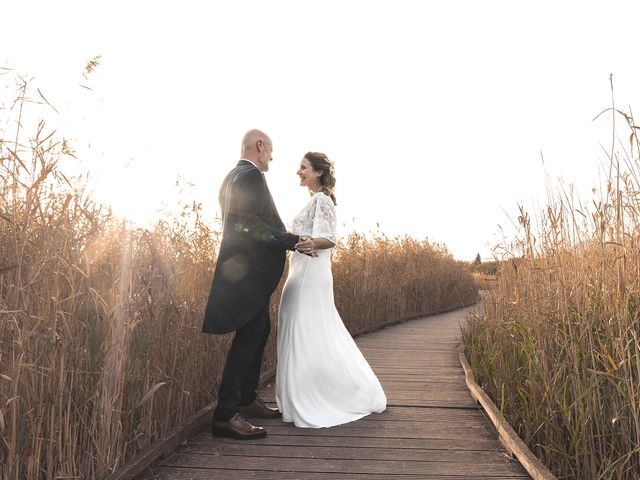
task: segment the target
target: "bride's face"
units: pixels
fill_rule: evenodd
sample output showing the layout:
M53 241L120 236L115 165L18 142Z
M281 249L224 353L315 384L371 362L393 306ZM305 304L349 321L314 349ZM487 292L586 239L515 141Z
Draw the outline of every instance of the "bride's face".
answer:
M306 187L310 189L315 190L319 184L320 178L323 172L314 170L309 161L305 158L303 158L300 164L300 167L296 174L300 177L300 185Z

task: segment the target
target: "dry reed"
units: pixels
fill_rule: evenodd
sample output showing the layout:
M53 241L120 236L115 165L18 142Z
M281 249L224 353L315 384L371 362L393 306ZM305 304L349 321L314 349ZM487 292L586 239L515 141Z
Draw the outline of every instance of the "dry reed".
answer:
M611 164L608 182L591 208L582 203L567 189L558 189L546 210L541 213L536 232L527 211L520 210L521 235L511 248L519 254L502 265L495 288L484 294L484 315L471 318L464 330L465 349L476 376L531 449L561 479L638 479L640 474L640 255L640 174L638 129L629 115L611 108L613 119L623 117L629 126L630 148L619 145L608 154Z
M23 139L21 109L30 107L27 82L20 81L18 99L11 110L16 126L0 132L0 428L0 477L5 479L104 478L174 426L214 400L230 336L211 336L200 333L203 312L212 276L219 239L218 229L202 220L198 204L186 206L181 215L159 222L153 230L132 229L91 200L80 179L68 179L57 164L71 155L66 142L40 124L33 135ZM444 247L408 239L366 238L355 233L338 247L334 271L337 304L348 327L353 331L391 320L467 305L474 302L478 293L466 266L453 260ZM264 368L275 366L275 335L270 338ZM272 306L272 318L277 318L278 290Z

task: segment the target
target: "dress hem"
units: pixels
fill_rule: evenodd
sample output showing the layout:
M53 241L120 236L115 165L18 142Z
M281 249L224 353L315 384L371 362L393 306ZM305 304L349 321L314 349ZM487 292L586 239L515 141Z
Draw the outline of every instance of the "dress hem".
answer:
M318 426L308 425L302 425L296 424L294 420L288 420L282 419L283 422L288 423L293 423L298 428L309 428L313 429L328 428L334 427L347 424L361 419L374 413L383 413L386 409L379 412L374 411L356 416L351 419L336 423L332 423L327 425Z

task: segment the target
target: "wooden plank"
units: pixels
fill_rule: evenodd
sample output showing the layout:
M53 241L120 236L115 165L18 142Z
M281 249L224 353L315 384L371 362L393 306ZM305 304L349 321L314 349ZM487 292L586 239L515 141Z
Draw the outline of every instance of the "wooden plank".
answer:
M387 384L390 388L384 389L388 396L390 394L401 395L413 395L420 394L421 397L430 398L438 397L443 395L458 394L463 393L470 397L471 397L467 388L453 382L424 382L424 380L420 386L427 387L431 386L433 388L421 389L416 389L415 384L407 384L406 387L400 382L390 382ZM414 387L412 388L406 388L407 387ZM396 388L391 388L393 386Z
M402 378L382 376L378 376L385 391L397 389L410 389L419 388L424 389L429 387L436 388L442 384L459 384L463 379L456 377L439 376L426 381L419 378Z
M381 365L371 361L369 364L375 373L398 373L407 374L428 375L432 373L445 372L455 372L457 367L455 363L459 360L456 360L451 359L446 362L425 362L425 364L412 366L409 365L404 367L400 365L394 370L393 366ZM402 361L397 361L398 365L402 363Z
M305 436L269 434L263 439L246 440L224 439L214 439L209 432L202 432L189 440L188 445L193 446L201 443L212 448L222 443L248 445L312 446L317 447L351 447L377 449L394 448L404 449L439 450L491 451L497 453L501 451L498 443L495 438L489 439L465 438L387 438L344 436Z
M379 378L385 391L422 391L434 388L444 388L456 386L459 386L460 378L442 378L427 380L427 381L418 379L411 381L403 381L385 378L381 379Z
M420 362L430 358L440 358L449 359L453 357L452 352L459 348L458 344L445 345L437 349L433 347L411 350L411 346L394 343L393 348L385 349L378 349L380 348L370 349L365 347L360 350L366 354L368 359L372 361L381 360L386 356L388 360L396 360L400 359L410 361ZM397 350L402 348L402 351Z
M393 407L382 413L373 413L355 421L332 427L324 428L297 428L291 423L284 422L280 419L271 419L253 418L252 423L268 427L280 426L289 427L294 431L323 431L350 428L361 428L404 427L421 428L420 424L429 424L435 427L440 426L475 426L493 430L492 426L477 409L454 409L439 407L432 407L420 408L404 407ZM393 412L399 408L404 412L394 414ZM410 411L416 409L416 414ZM436 413L429 412L434 409Z
M513 464L514 460L507 456L496 456L494 451L441 450L385 448L377 449L358 447L336 447L320 446L311 448L307 446L258 445L233 444L218 442L214 445L199 443L195 445L186 447L180 452L194 455L235 456L240 457L249 456L260 457L333 459L372 460L396 460L442 462L473 463L483 464L490 463Z
M474 400L467 392L453 391L431 391L427 392L421 391L386 391L386 394L389 406L394 406L394 404L404 405L427 406L463 406L469 408L475 406Z
M401 372L389 370L374 369L374 372L380 380L395 380L418 381L422 382L429 381L424 379L456 379L460 382L464 383L464 375L458 368L457 372L454 368L423 369L423 371L418 370ZM263 390L262 392L270 392L274 391L274 387L270 387Z
M462 402L470 406L474 405L473 399L467 392L458 390L440 388L442 389L431 391L395 391L391 390L386 392L386 397L392 401L411 400L430 402L433 402L439 400L441 403L446 404L450 402L458 404Z
M387 398L393 400L407 399L431 401L439 400L445 403L448 401L454 401L458 403L462 401L473 407L474 402L468 390L456 385L449 383L439 383L436 388L432 388L427 391L413 388L401 389L384 389ZM274 394L269 395L266 393L261 397L272 404L275 399Z
M300 472L271 472L260 470L226 470L216 473L210 469L162 467L154 467L144 477L150 480L209 480L216 479L225 480L229 479L238 480L436 480L486 480L490 478L494 480L517 480L528 477L520 475L498 476L488 477L484 475L448 475L434 474L427 472L416 475L396 474L383 474L379 475L365 474L347 474L325 473L305 472L303 477Z
M432 423L436 422L445 423L449 425L465 425L472 422L476 424L486 424L482 413L477 409L459 409L455 410L437 407L431 408L393 407L380 414L372 414L362 418L358 421L345 424L340 426L340 428L359 428L359 425L378 425L409 424L414 425L422 423ZM255 423L259 423L263 426L276 425L282 425L282 419L254 419ZM491 427L487 424L487 428Z
M497 439L495 433L485 425L477 427L473 429L468 427L447 427L446 425L434 426L427 429L423 428L408 428L404 429L380 428L366 428L359 425L349 428L333 427L329 428L309 429L294 428L285 424L283 425L273 425L268 427L269 434L280 435L305 436L321 437L326 436L368 437L371 438L447 438L451 439L458 438Z
M476 404L470 396L468 398L460 396L459 398L454 398L450 395L439 398L418 398L407 396L396 395L387 394L388 408L394 407L402 407L431 408L441 408L466 409L475 408Z
M372 367L376 375L379 379L390 380L398 379L412 381L422 381L420 382L442 379L455 379L464 385L464 375L460 369L448 368L431 368L417 369L410 371L394 371L390 369L381 369ZM271 392L275 390L275 385L264 388L261 392Z
M415 400L407 399L409 400L395 399L389 399L389 405L394 407L399 406L406 406L420 408L428 408L437 407L441 408L464 409L472 408L472 404L464 402L455 402L433 401Z
M403 404L408 401L417 406L421 406L443 407L456 405L471 408L475 406L473 398L466 392L442 389L439 391L431 391L427 392L416 390L397 391L389 390L385 390L386 395L388 402L388 408L392 407L396 404ZM265 395L263 398L267 400L274 400L275 397Z
M418 381L420 382L425 381L425 377L435 380L440 379L454 379L460 381L464 381L464 375L452 369L430 369L430 371L426 371L421 374L418 372L411 373L407 372L395 372L389 371L382 372L373 370L379 378L390 381L398 380L401 381Z
M387 397L394 397L398 398L403 397L431 399L441 399L445 400L454 397L467 398L472 402L472 398L467 388L463 385L456 384L449 382L439 382L437 388L427 389L429 390L403 389L399 388L395 389L384 389ZM261 397L266 401L270 401L275 398L275 391L270 389L262 393ZM384 388L384 382L381 383Z
M457 360L457 355L453 352L439 353L441 352L421 352L410 358L404 358L405 361L421 364L429 363L431 365L438 364L432 362L445 362L450 365L454 365ZM379 360L383 361L385 360L384 356L381 352L377 358L374 354L370 356L371 361ZM396 358L393 358L394 364L389 366L395 366L404 369L405 365L401 364L397 364L397 360L403 360L402 356L400 359ZM389 363L389 357L394 355L390 353L386 355L386 362Z
M341 473L380 474L394 472L417 475L427 471L433 474L447 475L482 474L488 477L500 475L512 475L522 472L519 464L514 465L495 462L483 463L474 462L465 464L454 462L442 462L390 460L356 460L303 458L287 458L257 457L245 456L241 458L224 456L202 455L193 455L185 453L176 453L159 464L162 466L220 469L229 470L260 470L277 472L286 471L326 473Z
M316 434L319 432L348 431L358 430L359 431L377 431L381 429L393 432L405 432L418 431L429 432L433 430L449 429L467 429L471 432L476 431L491 432L493 438L496 438L495 432L488 423L481 418L473 417L454 420L450 420L446 418L433 419L430 421L415 421L410 419L402 420L388 420L362 421L352 422L335 427L319 429L305 429L305 431L309 431ZM291 424L276 423L276 420L255 419L252 423L265 427L270 433L274 434L277 432L276 428L289 427L292 435L298 435L298 429ZM430 436L425 433L425 437Z

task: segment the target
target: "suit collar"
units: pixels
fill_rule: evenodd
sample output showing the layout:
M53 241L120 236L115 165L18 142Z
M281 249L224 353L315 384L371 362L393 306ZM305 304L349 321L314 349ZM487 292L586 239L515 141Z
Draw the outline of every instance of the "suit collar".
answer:
M260 170L256 164L253 161L246 159L243 158L239 160L238 165L244 165L249 164L251 165L260 171Z

